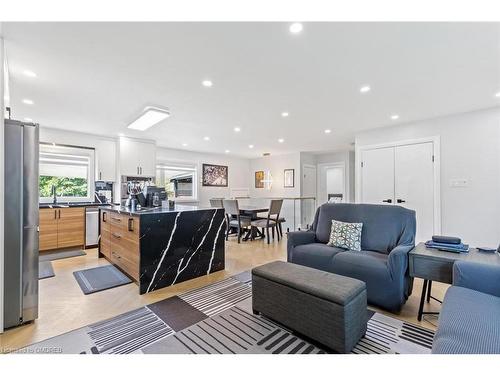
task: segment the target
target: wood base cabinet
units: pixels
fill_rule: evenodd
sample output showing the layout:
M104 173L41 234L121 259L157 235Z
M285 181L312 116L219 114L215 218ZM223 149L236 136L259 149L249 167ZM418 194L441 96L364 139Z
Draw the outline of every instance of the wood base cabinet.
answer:
M79 207L71 207L67 208L44 208L39 210L39 251L64 248L83 246L85 237L85 208Z
M140 218L109 211L101 210L100 217L101 238L100 245L100 253L111 262L135 280L139 281L139 244Z

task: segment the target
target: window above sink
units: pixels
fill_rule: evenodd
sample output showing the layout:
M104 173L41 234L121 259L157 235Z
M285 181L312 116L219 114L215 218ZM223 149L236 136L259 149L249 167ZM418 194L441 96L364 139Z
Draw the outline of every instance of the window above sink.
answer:
M40 143L39 171L39 203L53 203L53 198L52 187L55 186L58 206L75 202L92 202L94 194L94 149L78 147L46 144Z

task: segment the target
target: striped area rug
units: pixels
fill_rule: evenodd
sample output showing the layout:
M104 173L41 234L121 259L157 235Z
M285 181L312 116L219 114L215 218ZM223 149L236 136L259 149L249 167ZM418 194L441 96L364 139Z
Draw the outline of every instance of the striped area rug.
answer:
M57 353L122 354L132 353L161 354L316 354L330 353L326 349L264 317L252 314L251 297L252 290L249 272L245 273L158 302L92 325L34 344L18 351L24 353L42 353L46 347L57 348ZM430 354L434 332L379 313L367 312L368 326L367 333L352 351L353 354Z

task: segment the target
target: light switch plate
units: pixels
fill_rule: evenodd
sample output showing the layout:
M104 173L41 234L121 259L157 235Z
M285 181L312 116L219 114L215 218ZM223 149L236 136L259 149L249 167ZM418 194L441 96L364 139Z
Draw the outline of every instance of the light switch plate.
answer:
M464 179L454 179L450 180L450 186L454 188L463 188L468 186L468 180Z

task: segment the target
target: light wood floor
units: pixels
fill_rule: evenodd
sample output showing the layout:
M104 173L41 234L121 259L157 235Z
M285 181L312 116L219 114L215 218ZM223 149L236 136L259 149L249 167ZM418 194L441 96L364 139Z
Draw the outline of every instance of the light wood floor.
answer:
M108 264L106 260L97 257L97 249L86 250L88 255L60 260L52 261L56 277L40 280L39 287L39 318L33 323L9 330L0 335L0 351L7 352L84 326L172 296L191 289L201 287L274 260L286 260L286 239L268 245L262 240L237 244L236 239L230 238L226 247L226 270L172 286L144 295L139 295L137 284L131 284L88 295L83 294L72 274L74 271ZM420 294L422 285L421 280L416 280L412 295L398 315L391 314L380 310L376 310L388 315L433 329L434 329L438 319L430 316L420 323L416 319ZM448 285L436 283L433 287L433 295L441 300ZM425 309L439 310L439 304L433 301Z

